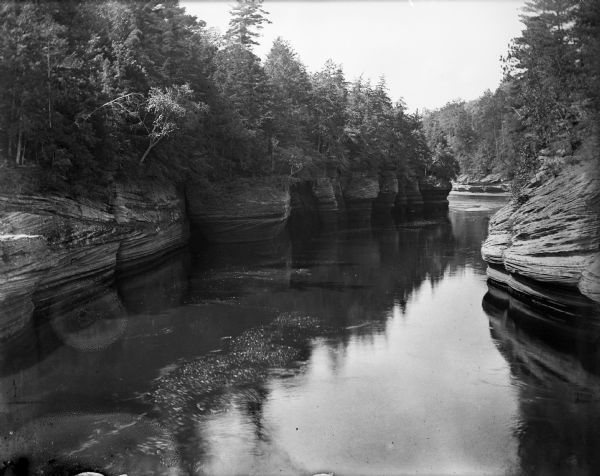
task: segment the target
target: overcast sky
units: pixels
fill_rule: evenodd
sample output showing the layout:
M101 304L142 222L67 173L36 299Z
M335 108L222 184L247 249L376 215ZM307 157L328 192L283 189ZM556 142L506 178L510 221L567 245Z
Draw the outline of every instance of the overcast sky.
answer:
M525 0L436 0L340 1L264 1L264 7L272 23L264 26L260 46L255 47L255 52L263 59L275 38L281 36L290 42L309 71L319 70L328 58L342 64L348 81L362 75L376 82L380 75L385 76L392 99L403 98L410 110L440 107L450 100L460 98L468 100L478 97L487 89L496 89L501 78L500 56L506 53L510 39L520 34L523 25L519 22L519 11ZM208 26L225 33L229 20L229 11L234 1L197 1L181 1L188 12L206 21Z

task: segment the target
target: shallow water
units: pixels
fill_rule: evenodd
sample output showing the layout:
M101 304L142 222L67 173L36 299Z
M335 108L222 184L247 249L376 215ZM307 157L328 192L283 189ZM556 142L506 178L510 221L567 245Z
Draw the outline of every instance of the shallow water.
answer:
M560 347L537 337L512 320L518 306L502 289L488 288L479 249L490 216L506 198L452 196L449 216L369 229L324 231L309 238L257 245L212 247L176 254L144 273L120 277L114 287L82 306L45 315L35 327L2 348L0 366L0 461L59 474L91 468L113 474L317 474L596 474L599 470L600 390L596 354L581 346Z

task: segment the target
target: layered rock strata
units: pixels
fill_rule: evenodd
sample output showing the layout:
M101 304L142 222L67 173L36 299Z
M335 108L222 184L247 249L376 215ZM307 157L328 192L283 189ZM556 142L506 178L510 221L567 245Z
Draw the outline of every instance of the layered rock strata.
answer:
M342 189L349 221L354 224L363 224L367 225L370 223L374 201L378 198L380 190L378 177L359 173L353 173L349 178Z
M185 209L185 202L183 193L179 191L175 185L148 181L146 182L117 183L113 209L115 218L120 227L127 231L120 245L117 260L119 269L128 269L138 265L149 258L156 258L182 246L189 240L189 229Z
M0 249L3 258L0 267L0 338L16 334L32 318L34 308L52 311L87 299L112 281L117 267L132 267L186 243L188 235L182 195L169 186L155 182L130 185L116 185L113 195L113 204L72 198L56 195L43 196L32 194L0 195Z
M219 185L209 185L197 183L189 183L186 188L189 216L191 223L197 226L201 232L209 242L220 243L253 242L269 240L277 236L284 228L290 213L291 207L289 187L285 185L274 185L263 181L247 179Z
M330 224L336 222L338 213L345 209L345 205L342 196L341 186L338 180L334 178L325 177L315 180L313 187L313 193L316 200L318 215L322 224Z
M506 193L510 192L510 184L501 174L491 174L481 178L476 178L465 175L459 176L452 184L452 191L456 192L477 193Z
M568 166L556 176L538 176L527 185L518 199L513 199L490 220L489 235L482 247L482 256L488 263L501 266L511 273L544 283L579 289L583 294L596 301L600 301L600 280L598 252L600 248L600 179L597 166L590 163Z

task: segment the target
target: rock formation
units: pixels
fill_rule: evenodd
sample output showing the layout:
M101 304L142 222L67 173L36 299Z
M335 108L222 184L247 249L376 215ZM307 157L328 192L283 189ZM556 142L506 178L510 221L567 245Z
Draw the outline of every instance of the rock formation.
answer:
M185 203L183 193L179 192L176 186L172 184L148 181L142 182L117 183L113 209L115 218L120 227L128 231L121 243L117 257L119 269L126 269L138 265L141 261L160 256L187 243L189 236L189 232L185 209Z
M489 235L482 247L482 257L489 263L502 266L510 273L528 278L538 282L576 288L591 299L600 301L600 282L598 259L598 251L600 247L600 178L597 166L589 162L565 167L558 175L542 172L524 188L519 198L512 200L490 220Z
M463 174L458 177L452 184L452 191L456 192L479 193L506 193L510 191L510 183L500 174L490 174L482 178L473 177Z
M428 180L424 179L419 182L419 187L423 201L423 206L426 211L436 212L437 211L446 211L449 205L448 196L452 188L450 183L440 181Z
M112 281L117 266L127 268L153 258L186 243L188 236L182 197L173 187L154 182L116 185L113 206L106 202L77 199L56 195L22 194L0 195L0 247L3 259L0 269L0 339L14 334L24 327L33 314L34 305L39 309L57 309L85 300Z
M390 214L395 205L399 189L398 178L395 170L387 170L380 173L379 180L379 193L376 199L373 203L373 212L377 214Z
M366 174L354 172L346 180L342 189L349 221L353 224L360 225L369 225L374 202L378 197L380 190L378 177Z
M186 188L189 216L191 223L197 226L200 231L209 242L220 243L252 242L272 239L282 231L290 214L290 194L288 185L270 184L263 180L252 179L239 180L220 185L193 183L189 183Z

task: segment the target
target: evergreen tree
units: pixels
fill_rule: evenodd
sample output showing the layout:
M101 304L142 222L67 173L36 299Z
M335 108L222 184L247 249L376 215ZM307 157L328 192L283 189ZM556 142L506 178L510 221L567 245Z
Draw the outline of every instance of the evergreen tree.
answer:
M245 47L250 47L259 43L256 40L260 35L258 30L262 29L264 23L271 23L267 18L268 13L262 7L263 0L237 0L236 4L230 11L231 18L229 22L229 28L226 33L226 37L230 42L239 44Z

